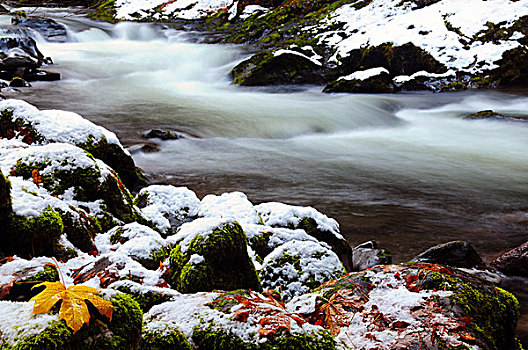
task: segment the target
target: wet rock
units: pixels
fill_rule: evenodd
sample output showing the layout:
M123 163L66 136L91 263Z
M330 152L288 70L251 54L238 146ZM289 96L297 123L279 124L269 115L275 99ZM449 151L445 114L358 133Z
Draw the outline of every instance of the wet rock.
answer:
M55 81L60 80L61 76L60 77L60 73L43 70L39 69L29 74L28 79L30 81Z
M528 116L507 116L503 114L495 112L492 110L483 110L485 111L480 111L475 113L469 114L464 117L464 119L475 120L488 119L495 120L518 121L528 121Z
M47 41L56 42L66 42L68 37L66 27L63 25L58 23L54 20L49 18L29 17L18 16L12 18L12 24L15 25L32 29L36 31L44 37Z
M32 85L25 80L22 78L16 77L12 79L9 85L11 87L29 87Z
M0 14L5 14L9 12L5 7L0 4Z
M352 252L353 266L353 271L361 271L374 266L379 265L384 265L392 263L392 256L389 252L384 249L378 249L376 241L369 241L359 245L354 248Z
M157 144L153 143L146 143L142 144L139 144L128 147L127 146L127 151L131 153L132 155L137 154L142 152L145 153L152 153L159 152L160 150L159 146Z
M368 70L355 72L350 75L340 78L328 84L323 91L328 93L335 92L366 93L388 93L396 91L391 76L387 70L383 68L373 68Z
M177 131L165 130L154 129L152 130L147 131L141 136L147 139L156 138L163 140L174 140L187 138L187 136L182 133L176 132Z
M419 262L434 263L458 267L469 268L475 267L481 269L485 269L486 265L482 259L472 246L467 241L453 241L432 247L421 253L411 260L414 262Z
M517 276L528 277L528 241L520 246L509 251L505 253L495 260L492 264L493 267L509 276Z
M315 57L315 52L312 58L303 53L288 49L289 50L278 50L261 52L238 64L231 72L234 84L245 86L287 85L306 84L319 84L323 82L322 71L322 66Z

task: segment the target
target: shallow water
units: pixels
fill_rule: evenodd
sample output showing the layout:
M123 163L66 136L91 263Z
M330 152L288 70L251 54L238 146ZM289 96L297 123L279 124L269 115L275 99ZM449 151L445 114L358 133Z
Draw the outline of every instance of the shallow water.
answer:
M373 238L393 252L397 261L405 260L431 245L454 239L468 239L488 259L527 240L528 232L528 123L462 120L465 114L487 109L514 114L528 114L528 97L518 93L470 92L451 94L418 93L391 95L322 95L320 86L303 89L283 88L243 88L230 85L228 73L235 64L247 56L243 47L195 44L189 41L187 34L146 24L122 23L115 25L95 22L56 11L51 15L69 26L68 44L48 43L36 34L41 51L54 59L56 64L48 68L61 72L63 79L60 83L35 82L33 88L9 96L23 98L42 108L56 108L74 111L116 132L125 145L146 142L140 136L143 131L154 128L168 128L199 136L183 140L160 142L161 152L136 154L135 160L153 180L187 186L201 195L239 190L245 192L254 203L275 200L301 205L311 205L337 219L352 245Z

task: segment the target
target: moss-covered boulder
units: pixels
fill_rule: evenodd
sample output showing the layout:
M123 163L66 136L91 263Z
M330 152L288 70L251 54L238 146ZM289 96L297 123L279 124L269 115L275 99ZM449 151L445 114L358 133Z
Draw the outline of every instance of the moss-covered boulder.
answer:
M200 201L194 192L185 187L177 187L169 185L152 185L142 189L133 200L146 218L151 221L164 237L174 234L182 224L193 220L198 216L198 212L200 205Z
M507 115L496 112L492 110L485 110L469 114L463 117L464 119L473 120L482 120L482 119L510 121L528 121L528 116L516 115Z
M288 306L281 303L269 296L253 292L241 291L228 293L199 293L188 295L182 295L174 301L155 306L145 316L145 328L144 339L155 339L156 348L169 349L187 349L185 339L193 343L194 347L201 350L212 349L247 349L256 350L305 349L332 350L340 348L338 343L330 333L321 327L309 324L301 315L288 312ZM274 329L273 322L284 324ZM255 307L246 307L255 302ZM173 347L168 347L172 343L177 344Z
M83 326L80 331L74 334L64 321L59 319L57 313L34 315L30 314L33 308L33 302L20 302L0 301L0 306L3 312L0 316L0 347L8 349L47 350L62 349L139 349L142 326L142 318L143 314L137 303L129 296L125 294L117 294L109 299L114 307L111 322L95 310L90 308L91 321L89 326Z
M159 233L148 227L137 223L131 223L123 226L117 226L106 233L97 235L95 239L95 244L99 252L103 254L113 252L126 255L137 261L147 268L152 270L156 270L162 261L167 257L169 252L168 245Z
M437 264L416 263L412 264L376 266L369 270L348 275L324 285L311 294L303 295L292 303L293 310L301 310L306 317L321 321L325 327L338 327L338 338L351 348L373 348L383 346L392 349L403 348L410 349L419 348L452 349L520 349L519 344L516 338L515 329L519 313L519 304L513 295L494 285L452 268L447 268Z
M189 293L203 291L211 291L216 289L225 290L231 290L243 288L255 290L261 290L260 282L253 264L248 254L247 237L239 224L231 219L207 218L201 218L189 223L182 225L177 234L166 239L175 246L170 253L171 286L183 293Z
M281 85L312 84L320 84L323 80L322 72L323 72L322 66L318 59L322 58L312 51L304 53L302 49L296 47L291 48L261 52L238 64L231 72L234 84L246 86Z
M232 192L219 195L207 195L202 199L198 214L199 217L213 218L216 217L229 217L234 219L243 226L249 224L261 224L262 220L253 205L245 194L241 192Z
M337 255L348 272L352 269L352 249L348 243L340 233L339 225L336 220L330 218L311 207L307 207L293 206L282 203L274 202L269 202L255 206L256 211L261 217L264 224L273 227L281 227L293 229L301 229L311 236L322 242L328 244Z
M335 279L344 275L346 271L336 254L330 250L315 242L303 241L297 241L293 240L286 243L278 247L265 257L260 270L259 275L264 289L280 290L282 297L285 301L289 301L294 297L305 293L327 281Z
M123 180L126 185L132 189L146 183L136 167L131 156L122 146L114 133L94 124L75 113L56 110L40 110L24 101L9 99L0 102L0 137L12 138L22 132L24 142L31 144L35 142L44 144L58 142L71 144L90 152L94 157L102 160L116 171Z
M373 68L367 70L354 72L350 75L338 78L338 79L331 82L324 88L323 92L340 92L363 93L387 93L394 92L395 88L389 71L384 68Z

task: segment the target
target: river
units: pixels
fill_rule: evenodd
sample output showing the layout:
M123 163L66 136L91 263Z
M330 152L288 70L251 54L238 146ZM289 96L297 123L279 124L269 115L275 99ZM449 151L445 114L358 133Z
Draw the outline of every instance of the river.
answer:
M381 95L323 94L320 87L294 88L243 88L230 85L229 70L248 55L244 47L198 44L188 34L147 24L121 23L115 25L94 22L55 10L51 15L69 27L68 43L49 43L36 35L41 51L56 62L48 68L62 73L61 82L34 82L32 88L8 96L25 99L41 108L53 108L74 111L116 132L125 145L143 143L142 132L155 128L178 130L197 137L159 143L160 153L136 153L135 161L153 181L187 186L201 195L243 190L253 202L280 201L298 205L310 205L339 220L343 232L353 245L372 238L393 252L397 261L407 259L430 245L454 239L467 239L485 256L492 257L527 240L528 215L528 123L462 120L465 114L487 109L514 114L528 114L528 97L520 93L489 91L438 94L424 93Z

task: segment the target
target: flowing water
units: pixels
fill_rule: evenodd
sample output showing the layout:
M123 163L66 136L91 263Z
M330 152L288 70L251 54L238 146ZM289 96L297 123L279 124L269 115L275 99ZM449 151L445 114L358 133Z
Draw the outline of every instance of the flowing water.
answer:
M321 87L297 88L246 88L231 86L228 74L231 68L248 55L243 47L198 44L187 34L146 24L122 23L110 25L56 12L52 15L69 27L68 43L49 43L37 36L40 49L57 63L49 68L63 74L60 82L37 82L29 89L8 95L25 99L41 108L54 108L74 111L116 132L126 146L144 142L140 135L146 130L156 128L178 130L197 137L158 143L161 149L158 153L137 153L134 159L153 181L188 186L200 195L243 190L253 202L281 201L297 205L310 205L339 220L343 232L352 245L372 238L394 253L395 261L408 259L431 245L456 239L468 239L487 260L528 240L528 123L483 120L471 121L461 119L466 114L488 109L507 114L528 114L528 89L508 92L486 91L441 94L421 93L385 95L322 94Z

